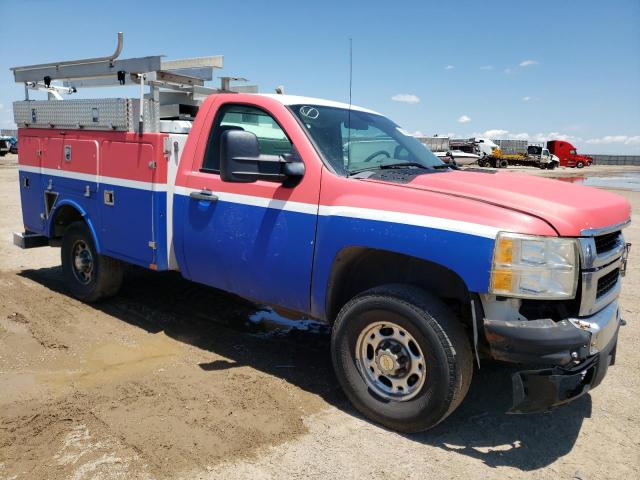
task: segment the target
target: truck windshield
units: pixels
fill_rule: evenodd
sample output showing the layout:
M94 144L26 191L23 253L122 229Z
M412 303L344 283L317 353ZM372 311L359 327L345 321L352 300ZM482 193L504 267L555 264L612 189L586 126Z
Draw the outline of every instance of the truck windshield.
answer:
M408 168L442 168L445 164L424 145L387 118L376 114L355 110L317 105L290 105L291 109L304 125L326 161L330 163L337 172L348 175L361 171L388 168L396 165L400 167L404 165Z

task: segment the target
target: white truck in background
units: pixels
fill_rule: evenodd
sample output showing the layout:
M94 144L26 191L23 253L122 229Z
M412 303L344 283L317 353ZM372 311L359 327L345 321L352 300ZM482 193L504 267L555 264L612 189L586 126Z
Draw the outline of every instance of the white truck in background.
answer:
M499 146L490 139L488 138L477 137L475 140L477 150L482 160L483 158L493 155L495 150L499 149Z
M531 166L543 169L555 169L559 164L559 158L551 153L545 145L541 143L530 144L525 140L504 139L492 141L487 139L477 139L483 142L478 145L484 145L486 154L482 156L481 160L478 162L480 166L491 166L495 168L506 168L510 165L515 166Z

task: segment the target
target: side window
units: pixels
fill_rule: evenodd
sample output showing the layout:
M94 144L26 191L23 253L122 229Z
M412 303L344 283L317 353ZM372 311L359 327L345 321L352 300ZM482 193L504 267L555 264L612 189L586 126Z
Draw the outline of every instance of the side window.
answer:
M253 133L257 136L261 154L276 155L281 155L292 152L292 145L285 133L275 120L266 112L256 107L232 104L223 106L217 114L214 124L210 133L201 170L218 172L220 167L220 141L222 133L227 130L244 130Z

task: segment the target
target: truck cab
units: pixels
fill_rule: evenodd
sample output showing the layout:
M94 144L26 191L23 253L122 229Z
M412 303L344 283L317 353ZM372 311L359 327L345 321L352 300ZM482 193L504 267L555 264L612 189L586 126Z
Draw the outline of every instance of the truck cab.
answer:
M478 150L482 158L486 157L490 157L494 152L499 149L499 146L492 140L488 138L481 138L479 137L475 139Z
M593 163L593 158L585 155L581 155L577 153L577 149L569 142L558 140L547 141L547 147L551 153L559 158L560 166L569 167L582 168L586 166L591 166Z

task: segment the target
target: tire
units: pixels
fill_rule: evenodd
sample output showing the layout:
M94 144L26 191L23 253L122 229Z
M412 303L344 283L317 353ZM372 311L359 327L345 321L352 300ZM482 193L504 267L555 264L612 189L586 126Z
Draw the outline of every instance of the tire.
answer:
M488 163L485 159L482 159L478 160L478 166L481 167L485 167L489 164Z
M552 162L547 165L547 169L552 170L553 170L557 167L557 163L556 162Z
M470 343L461 324L453 314L440 300L424 291L413 286L393 284L375 288L358 295L346 304L339 313L333 327L331 343L332 358L336 375L345 393L354 406L364 415L375 422L395 430L407 433L423 431L433 427L442 421L456 409L467 393L473 373L473 363ZM364 336L364 343L372 341L369 332L384 325L374 337L383 339L380 345L384 345L390 329L397 338L411 338L418 350L410 348L413 356L409 362L402 364L414 370L422 365L422 380L415 380L413 388L406 382L406 393L389 393L389 387L378 380L378 386L367 379L367 366L373 372L375 367L381 370L380 361L388 350L378 349L376 354L369 355L373 350L359 348ZM364 352L375 360L358 356L358 351ZM383 327L390 324L394 326L390 328ZM403 363L392 361L394 365Z
M504 159L499 161L499 167L502 168L507 168L509 164L507 160Z
M124 264L118 260L97 253L94 241L91 233L85 222L79 221L70 224L64 232L61 248L61 260L65 284L70 293L79 300L86 302L94 302L115 295L118 291L122 283L124 271Z
M582 161L578 161L576 164L576 168L580 169L584 167L584 163Z

